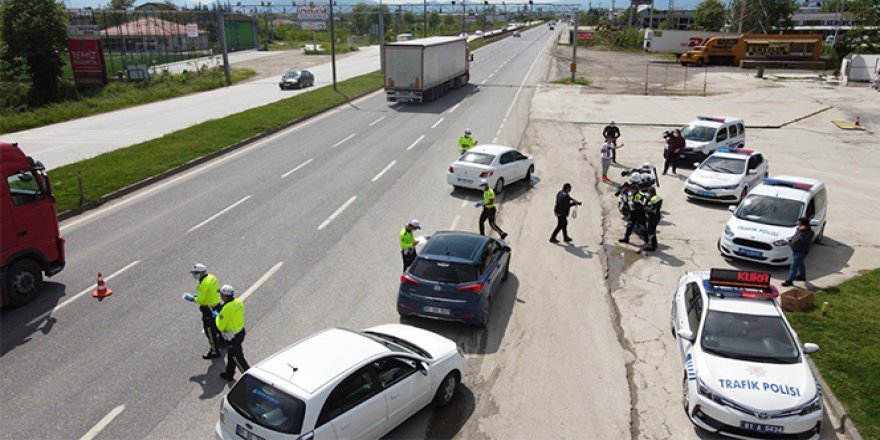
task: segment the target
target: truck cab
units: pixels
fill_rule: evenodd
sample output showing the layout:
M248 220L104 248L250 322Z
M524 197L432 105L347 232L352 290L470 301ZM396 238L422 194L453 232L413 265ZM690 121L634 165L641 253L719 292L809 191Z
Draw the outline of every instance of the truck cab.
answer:
M51 185L44 166L27 155L14 143L0 142L0 171L3 175L0 184L0 251L0 306L18 306L31 301L37 294L43 282L43 275L50 277L63 269L65 264L64 241L60 234Z

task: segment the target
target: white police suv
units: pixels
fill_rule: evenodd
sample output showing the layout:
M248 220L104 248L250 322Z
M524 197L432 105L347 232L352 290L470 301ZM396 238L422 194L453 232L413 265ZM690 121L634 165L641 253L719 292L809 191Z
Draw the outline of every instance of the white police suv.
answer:
M722 117L698 116L696 120L690 122L681 128L681 134L686 143L685 150L680 154L680 158L689 164L693 162L700 162L720 148L738 149L743 147L745 143L745 131L744 122L742 118Z
M733 149L723 148L717 150L703 161L691 174L685 183L684 192L688 199L697 199L718 202L737 203L746 197L750 188L756 187L768 174L769 163L760 152L750 149Z
M718 243L719 250L723 256L747 260L772 265L790 265L792 253L787 241L795 234L797 218L807 217L815 234L814 242L821 242L827 220L828 202L824 183L814 179L792 176L780 176L772 178L764 179L760 185L750 191L744 200L737 206L730 206L732 216L725 226Z
M683 408L693 423L703 429L737 438L818 438L823 418L822 393L806 361L805 354L818 351L819 347L813 343L801 344L785 317L777 301L778 291L770 283L770 273L712 269L711 272L687 272L680 280L673 298L671 326L678 343L683 367Z

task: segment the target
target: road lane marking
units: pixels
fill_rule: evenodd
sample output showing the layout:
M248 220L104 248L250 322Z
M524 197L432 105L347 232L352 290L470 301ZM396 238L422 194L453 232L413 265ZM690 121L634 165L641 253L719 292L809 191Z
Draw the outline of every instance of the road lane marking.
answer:
M497 143L498 136L497 138L497 136L493 138L492 142L493 144Z
M372 178L371 182L374 182L381 178L390 168L394 166L397 162L398 161L394 160L392 162L388 164L385 168Z
M187 232L191 232L201 227L215 219L234 208L240 204L248 200L252 195L248 195L214 215L205 220L189 229Z
M425 135L422 135L414 141L406 150L408 151L410 150L417 145L420 141L424 139Z
M345 142L353 138L356 134L352 134L350 135L338 142L332 145L331 148L335 148Z
M480 85L484 85L487 81L487 79L484 79L480 84Z
M93 427L84 435L79 440L92 440L96 436L116 417L125 409L125 405L120 405L112 410Z
M242 302L255 291L273 275L283 264L283 262L279 262L271 268L240 296L239 298Z
M45 314L52 314L58 311L80 297L95 290L96 287L90 286L62 303L59 304L54 308ZM118 270L112 274L108 276L104 277L104 281L108 282L120 274L140 263L140 260L136 260L124 267Z
M349 199L323 222L317 228L319 231L324 229L327 226L337 217L350 205L356 200L357 196L353 196Z
M451 230L455 230L460 220L461 216L457 214L454 218L451 224L449 229Z
M296 171L300 169L308 164L314 160L310 159L287 172L282 175L281 176L282 179L285 178Z
M440 119L431 126L432 129L437 127L438 125L444 121L445 117L441 117Z
M487 78L488 79L492 78L494 76L495 72L494 72L490 74L489 74Z
M461 207L466 207L470 201L466 199L463 199L461 203Z
M369 124L369 126L372 126L376 124L382 120L385 119L386 116L382 116L377 119Z
M450 114L452 113L459 107L460 103L458 103L452 107L447 113Z
M517 101L518 97L523 89L524 85L528 78L538 61L542 58L540 54L544 52L548 44L547 42L542 49L536 57L532 64L524 76L522 81L507 111L504 116L504 118L507 118L512 110ZM549 42L554 40L548 40Z

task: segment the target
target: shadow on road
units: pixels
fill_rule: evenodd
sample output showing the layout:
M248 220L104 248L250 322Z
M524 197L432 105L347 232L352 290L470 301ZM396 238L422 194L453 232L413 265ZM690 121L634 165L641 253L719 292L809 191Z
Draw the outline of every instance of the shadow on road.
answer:
M472 415L475 409L476 400L472 391L464 385L460 384L453 399L446 407L440 408L430 405L424 408L386 435L383 440L407 440L415 438L440 439L451 439L455 437Z
M17 347L23 345L31 340L33 335L38 331L45 335L50 333L57 321L50 313L65 295L66 285L46 281L43 285L38 297L30 303L16 308L6 308L0 311L0 358Z
M496 194L497 204L502 204L506 201L512 201L528 194L531 190L535 189L541 181L539 177L532 175L531 181L521 180L511 183L505 186L501 194ZM476 202L482 200L482 190L478 189L473 189L453 187L449 195L460 200L466 200Z
M197 384L202 388L202 392L199 397L200 400L204 400L211 399L222 393L226 390L227 386L233 383L220 378L219 374L225 370L225 365L224 358L214 358L204 374L193 375L189 379L189 381Z
M432 102L406 104L396 103L391 105L388 109L401 113L428 114L440 114L445 112L461 102L469 95L478 92L479 86L470 83L460 89L450 91L444 95Z

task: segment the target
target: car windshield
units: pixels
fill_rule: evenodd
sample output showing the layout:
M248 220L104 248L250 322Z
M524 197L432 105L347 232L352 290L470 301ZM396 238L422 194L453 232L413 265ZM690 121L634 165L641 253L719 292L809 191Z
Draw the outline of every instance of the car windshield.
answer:
M287 434L300 434L305 410L305 402L249 374L245 374L239 382L232 388L227 396L228 403L244 417L254 423L271 430Z
M459 283L475 281L477 278L477 268L473 265L433 260L421 258L417 258L415 262L408 269L411 274L423 279L437 282L448 283Z
M689 124L681 129L681 134L684 139L700 142L708 142L714 140L716 128Z
M420 347L406 340L390 335L382 333L370 331L363 332L361 334L379 343L384 345L391 351L407 353L413 353L429 359L432 358L429 353Z
M472 163L482 165L490 165L493 161L495 157L494 155L482 153L472 152L468 152L463 155L459 160L461 162Z
M717 311L709 309L701 335L701 346L704 351L723 357L747 361L786 364L798 363L801 359L796 343L781 316L759 316Z
M796 200L784 199L762 195L751 194L738 207L735 212L735 217L739 219L775 226L790 227L795 226L797 220L803 211L804 204Z
M295 78L300 76L300 72L296 71L290 71L292 72L288 72L283 76L286 78Z
M699 169L709 171L727 174L742 174L745 172L746 160L714 156L709 156L699 167Z

